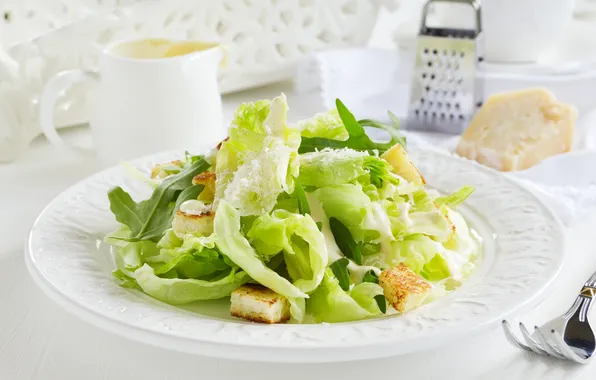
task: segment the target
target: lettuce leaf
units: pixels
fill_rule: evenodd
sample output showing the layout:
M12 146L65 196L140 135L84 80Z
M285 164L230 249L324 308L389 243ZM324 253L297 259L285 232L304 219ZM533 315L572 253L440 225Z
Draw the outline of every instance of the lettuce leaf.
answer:
M467 260L471 260L477 253L478 248L478 244L472 235L469 227L461 214L451 209L447 208L447 215L455 227L455 234L451 239L443 244L447 249L457 252Z
M164 235L157 244L160 249L159 255L145 260L152 263L159 262L168 262L183 254L188 254L195 255L206 249L215 249L215 239L214 235L206 236L202 236L191 234L187 234L180 238L170 229L165 232Z
M297 151L300 145L301 138L300 131L296 126L289 126L287 122L287 116L288 106L286 98L284 94L282 94L278 97L274 98L271 102L270 111L263 123L264 128L267 134L275 137L281 140L294 151Z
M112 274L118 285L124 288L136 289L142 291L142 288L140 287L135 279L129 276L120 270L118 269L117 269L112 272Z
M237 109L234 115L230 132L244 133L253 132L263 136L266 133L264 123L270 111L271 101L265 99L252 103L250 102L241 104ZM238 138L239 142L244 139Z
M380 296L383 297L383 301L385 301L383 288L376 283L370 282L362 282L354 287L349 293L350 297L359 304L359 306L365 309L374 316L385 312L380 308L376 297Z
M193 279L165 278L158 277L151 266L146 264L135 271L134 276L138 284L144 292L157 299L172 305L182 304L202 300L218 299L224 297L229 296L231 292L246 282L251 281L247 273L243 271L237 272L233 269L226 275L220 278L210 281Z
M433 258L424 265L420 273L420 275L429 281L439 281L448 278L451 274L449 266L444 257L437 253Z
M159 249L155 243L151 241L141 241L137 242L132 242L126 243L114 250L114 258L117 269L129 277L134 277L134 271L142 266L145 261L146 260L159 255Z
M362 152L349 149L334 150L330 149L324 149L320 151L302 154L300 157L300 169L299 180L304 186L317 187L317 188L344 184L353 182L358 179L363 186L370 185L380 188L386 183L397 185L405 181L397 175L393 173L391 165L379 157L371 156L366 152Z
M128 238L130 237L131 231L129 227L123 224L121 224L119 228L106 236L104 240L108 244L119 247L122 247L128 244Z
M297 152L300 141L299 129L289 127L286 122L287 104L284 94L270 101L243 104L236 113L228 140L224 142L217 156L216 174L217 178L215 204L224 199L238 209L242 216L263 214L271 212L275 205L278 197L282 192L292 193L294 185L293 178L298 175L299 162Z
M382 207L390 222L391 229L393 236L399 239L412 234L422 234L430 236L441 242L448 241L454 234L454 226L446 214L442 212L434 205L432 200L428 194L423 190L417 190L412 195L408 201L399 195L391 199L387 199L381 202Z
M455 230L454 226L448 217L438 209L433 200L425 190L421 189L413 193L412 196L414 203L408 215L410 226L409 232L417 234L422 234L432 236L436 241L444 242L453 237Z
M379 122L372 120L362 120L358 121L343 103L338 99L336 99L336 109L349 135L348 139L344 141L340 141L327 138L317 137L304 137L300 143L299 153L306 153L324 149L325 148L339 149L348 148L360 151L367 151L372 154L385 152L396 144L405 145L405 139L398 132L399 122L395 116L390 113L393 126L387 126ZM378 143L371 140L366 133L364 126L382 129L386 131L390 137L390 141L385 143Z
M455 230L453 225L450 220L443 215L438 211L420 212L410 213L409 217L411 221L411 225L410 232L416 234L422 234L433 237L437 241L443 242L447 241L453 237Z
M447 196L438 197L434 200L435 204L439 207L444 205L448 207L453 208L465 201L476 189L472 186L466 185L461 188L455 192Z
M439 281L450 278L456 281L461 281L474 268L474 264L471 262L472 254L468 255L464 252L454 251L445 247L443 244L433 240L430 237L420 234L407 235L403 240L397 240L390 243L390 249L382 250L376 254L364 256L364 265L369 265L384 269L393 267L401 262L405 264L414 272L421 275L426 279L430 281ZM471 252L476 252L475 245Z
M348 149L337 150L325 149L320 151L300 155L300 170L298 179L303 186L321 187L346 184L351 182L357 178L366 175L367 172L363 165L365 157L369 157L367 153Z
M312 293L307 301L307 312L313 315L316 322L343 322L359 320L382 314L374 298L375 295L383 294L383 290L379 285L372 283L363 283L355 286L350 293L346 292L342 290L337 279L333 275L331 269L327 269L321 285Z
M420 273L425 264L431 260L435 255L443 250L441 244L434 241L427 236L420 234L407 235L403 240L398 240L390 242L390 249L382 250L377 254L364 256L364 265L368 265L375 266L382 269L387 269L395 266L403 261L410 269L416 273Z
M324 211L327 218L336 218L349 229L354 239L358 242L365 240L366 232L362 227L366 216L372 212L372 203L367 195L363 192L362 187L358 184L343 184L343 185L323 187L317 190L313 193L320 203Z
M385 184L389 184L398 185L401 183L406 183L406 181L393 172L392 167L389 163L382 159L378 157L374 156L370 156L365 158L363 163L364 167L369 175L369 179L372 184L378 188L382 188Z
M114 253L115 262L118 269L113 272L114 277L121 286L129 288L138 288L158 299L171 304L191 302L196 300L220 298L228 295L234 289L251 278L245 273L237 271L238 267L219 252L215 250L215 246L210 237L196 237L190 234L180 239L169 229L158 243L146 240L121 244ZM121 228L118 232L111 235L124 235L127 228ZM118 238L116 242L123 243Z
M240 217L236 209L224 200L222 200L217 209L214 224L214 231L216 238L216 244L220 251L241 268L248 273L249 276L259 283L288 298L307 298L306 294L287 280L266 266L259 258L256 252L243 235L240 230Z
M202 277L213 275L221 271L232 269L231 268L220 253L212 249L205 249L198 251L191 249L186 252L182 252L167 262L154 269L156 275L164 275L174 270L177 278L189 278L198 279Z
M310 216L291 213L284 210L276 210L270 215L263 215L255 221L247 236L258 253L262 255L271 255L283 251L285 261L288 272L296 287L306 294L313 291L321 282L328 259L327 251L323 235L319 230L315 222Z
M337 109L333 109L329 111L315 114L313 117L299 122L299 127L301 131L301 135L304 137L313 138L318 137L333 140L345 141L350 137L338 113Z

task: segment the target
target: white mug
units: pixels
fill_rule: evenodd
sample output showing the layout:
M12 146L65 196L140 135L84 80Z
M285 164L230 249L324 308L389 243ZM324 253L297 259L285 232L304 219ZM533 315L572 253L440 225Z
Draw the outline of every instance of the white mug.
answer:
M100 58L98 73L81 70L64 71L52 78L45 86L40 103L40 122L44 133L52 144L78 152L95 151L104 163L112 163L155 152L172 149L195 149L201 146L215 145L225 137L223 122L221 97L217 81L217 72L224 55L223 48L216 44L198 42L158 40L153 39L119 42L111 45L104 50ZM97 85L93 92L90 121L93 143L93 149L73 146L59 136L53 121L54 106L59 95L75 83L88 80L95 81Z
M481 4L483 36L484 40L484 56L487 61L496 62L534 62L546 56L554 50L564 34L567 26L572 20L574 7L574 0L482 0ZM436 7L437 18L441 25L445 24L452 27L472 27L474 23L474 18L471 7L462 7L462 4L442 4L440 8Z

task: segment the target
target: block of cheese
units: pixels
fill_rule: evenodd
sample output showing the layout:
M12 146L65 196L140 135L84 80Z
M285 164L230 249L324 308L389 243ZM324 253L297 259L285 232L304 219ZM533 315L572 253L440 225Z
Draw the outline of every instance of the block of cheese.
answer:
M572 147L577 110L574 106L559 102L550 91L542 88L533 88L513 92L491 95L473 118L461 138L456 150L457 154L502 171L510 171L526 169L553 155L569 151Z

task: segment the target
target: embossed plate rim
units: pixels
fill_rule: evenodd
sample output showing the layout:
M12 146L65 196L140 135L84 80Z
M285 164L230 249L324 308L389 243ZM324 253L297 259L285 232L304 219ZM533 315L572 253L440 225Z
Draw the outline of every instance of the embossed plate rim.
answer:
M55 263L66 258L58 253L69 245L76 248L77 244L90 243L89 232L66 228L68 236L75 237L81 232L81 240L61 241L60 222L48 226L48 220L60 214L60 208L68 199L95 216L99 225L107 222L104 205L89 204L100 200L107 183L100 184L102 179L112 185L121 184L136 186L130 179L126 179L121 168L110 168L86 179L68 189L51 202L42 212L32 228L26 250L27 266L36 283L54 300L83 319L105 329L132 339L167 348L212 356L261 361L324 362L364 359L395 355L430 348L486 328L512 313L535 304L559 272L564 258L564 236L563 228L557 217L532 193L513 180L472 162L448 155L430 152L413 152L412 156L431 185L442 190L450 191L464 179L495 181L507 192L513 192L516 197L521 197L540 214L545 227L543 238L555 243L543 253L553 256L539 273L540 281L530 292L525 291L521 299L499 311L467 324L461 322L450 325L439 318L431 321L439 326L438 331L425 313L463 295L456 294L424 307L420 311L396 318L384 318L368 321L329 325L288 325L266 326L209 319L171 306L134 297L116 285L103 273L90 272L94 282L86 284L108 289L97 302L124 306L125 312L102 309L85 298L88 294L66 286L63 277L69 278L83 289L88 276L78 277ZM134 163L147 169L153 163L177 156L177 152L168 152L137 159ZM157 318L142 318L136 323L123 317L132 313L153 313ZM445 164L457 174L441 172L437 167ZM93 194L98 199L81 201L77 196ZM470 304L461 309L470 313L475 301L472 297ZM453 182L448 186L441 186L440 181ZM77 226L84 226L86 222L79 218ZM85 186L90 186L91 192L81 192ZM422 326L419 332L413 331L416 324ZM353 350L364 345L366 350ZM77 260L84 261L85 257L76 256ZM92 262L98 258L88 257ZM453 179L460 175L460 181ZM457 301L463 304L468 300ZM87 262L80 268L86 268Z

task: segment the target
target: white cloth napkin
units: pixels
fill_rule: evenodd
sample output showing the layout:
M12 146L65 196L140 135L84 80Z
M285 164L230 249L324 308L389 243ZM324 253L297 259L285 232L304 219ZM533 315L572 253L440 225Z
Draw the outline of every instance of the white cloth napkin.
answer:
M329 109L335 106L335 99L339 98L360 118L374 118L388 122L387 109L404 119L407 113L410 75L412 67L410 58L400 60L397 51L373 49L349 49L317 52L310 54L298 64L295 81L295 90L298 96L318 97L323 108ZM572 152L552 157L530 169L506 174L520 182L532 191L556 212L565 225L570 226L578 222L591 213L596 212L596 133L593 133L596 126L596 110L581 115L576 127L576 142ZM438 150L447 153L453 153L459 137L408 131L404 131L410 148ZM491 85L492 92L498 91L498 80L495 79Z

